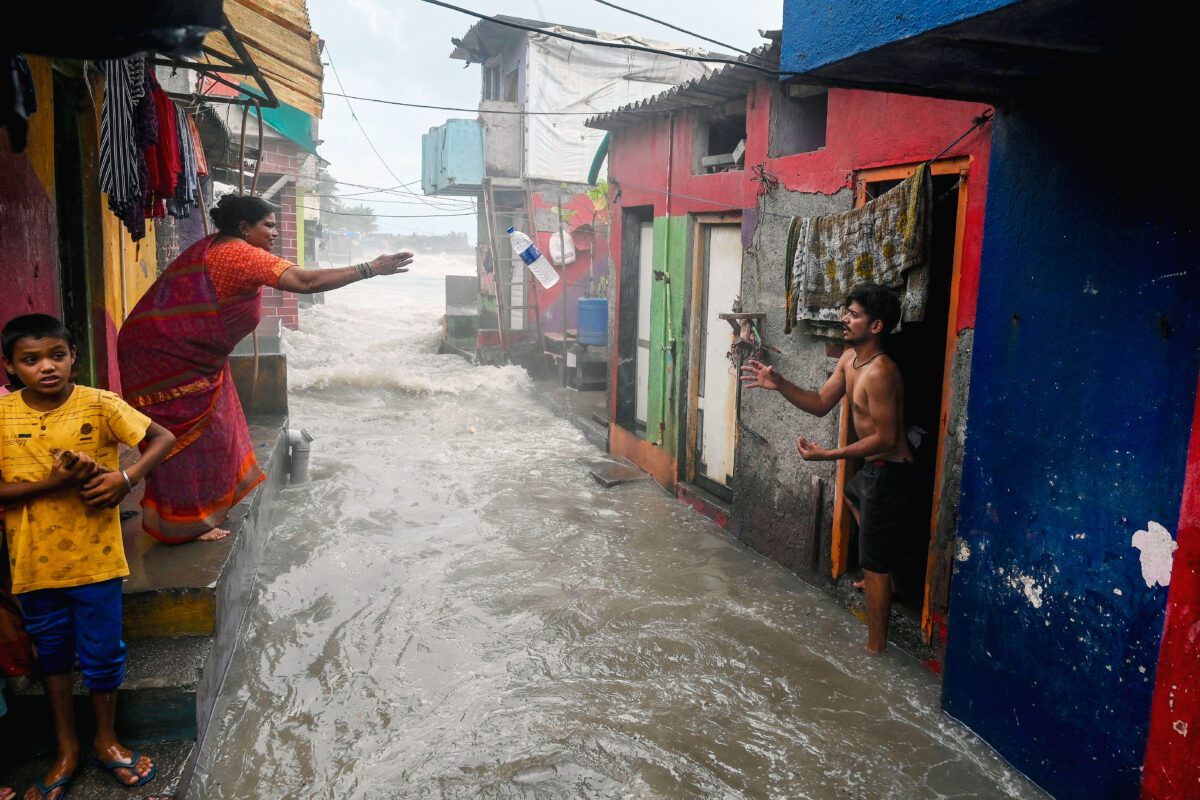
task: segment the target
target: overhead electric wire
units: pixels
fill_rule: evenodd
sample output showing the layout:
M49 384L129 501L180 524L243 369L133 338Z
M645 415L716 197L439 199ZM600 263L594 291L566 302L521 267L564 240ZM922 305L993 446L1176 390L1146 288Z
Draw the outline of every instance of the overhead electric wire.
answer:
M347 97L346 103L352 117L366 141L380 162L397 183L404 187L404 182L394 172L375 146L355 112L353 106ZM340 88L345 92L345 88L341 81L340 76L332 59L328 44L325 45L324 52ZM427 201L420 195L409 190L409 194L420 199L426 205L432 208L440 208L435 204Z
M372 213L368 214L322 209L321 214L333 214L342 216L366 218L432 218L473 216L476 211L438 214L420 214L408 215L378 214Z
M754 56L753 53L734 46L702 35L640 12L618 5L607 0L594 0L600 4L647 20L693 37L748 56Z
M439 0L420 0L423 2L452 10L499 25L586 45L639 51L691 61L732 65L778 77L797 75L793 72L784 72L767 68L738 59L715 56L701 56L622 42L579 37L544 28L524 24L477 12Z
M568 111L556 112L552 111L540 112L516 110L488 110L484 112L477 108L444 106L414 103L343 94L325 91L326 95L343 97L356 100L414 108L449 111L478 113L520 115L527 116L571 116L576 115L593 116L602 112L592 111Z

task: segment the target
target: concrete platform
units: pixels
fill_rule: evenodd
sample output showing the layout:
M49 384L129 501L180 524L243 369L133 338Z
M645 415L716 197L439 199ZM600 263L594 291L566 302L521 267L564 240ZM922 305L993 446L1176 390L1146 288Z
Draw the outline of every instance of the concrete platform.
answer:
M575 460L589 469L589 474L603 486L607 488L625 483L651 479L651 476L631 461L619 455L594 458L579 458Z
M131 572L124 584L124 632L129 651L125 681L118 693L118 731L127 746L139 746L154 758L160 770L155 781L138 790L126 790L103 771L89 766L72 785L71 796L101 799L172 795L183 798L240 630L278 493L287 484L289 463L283 415L267 415L250 418L250 434L257 447L259 462L269 477L232 510L226 524L232 534L221 541L166 545L143 533L139 514L122 523L126 552ZM54 742L42 683L36 679L26 687L7 693L9 712L0 721L0 781L23 789L49 765ZM94 726L88 693L77 675L75 684L77 725L84 746L89 745ZM124 511L137 510L140 492L121 505Z

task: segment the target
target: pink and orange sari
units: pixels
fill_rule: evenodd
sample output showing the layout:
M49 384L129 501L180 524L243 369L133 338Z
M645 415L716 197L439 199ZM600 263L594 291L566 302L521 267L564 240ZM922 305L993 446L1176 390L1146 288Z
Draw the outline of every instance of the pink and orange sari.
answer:
M256 460L243 411L227 361L236 343L254 330L262 315L261 287L221 300L205 263L215 236L200 240L176 259L136 305L118 334L118 356L125 400L174 433L178 440L169 455L147 478L142 508L143 529L168 544L186 542L223 523L230 509L265 477Z

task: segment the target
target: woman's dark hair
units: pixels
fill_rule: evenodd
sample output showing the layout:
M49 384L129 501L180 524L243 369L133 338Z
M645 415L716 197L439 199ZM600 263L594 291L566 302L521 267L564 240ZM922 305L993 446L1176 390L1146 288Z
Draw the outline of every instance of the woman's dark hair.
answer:
M229 194L222 197L214 208L210 209L210 215L219 232L228 236L240 236L240 223L244 221L252 226L271 214L276 213L276 209L270 204L260 198L244 195Z
M893 330L900 319L901 309L899 298L896 292L890 288L875 284L864 284L857 287L845 297L845 303L848 307L852 303L857 302L866 312L869 321L882 320L884 324L883 329L884 338Z

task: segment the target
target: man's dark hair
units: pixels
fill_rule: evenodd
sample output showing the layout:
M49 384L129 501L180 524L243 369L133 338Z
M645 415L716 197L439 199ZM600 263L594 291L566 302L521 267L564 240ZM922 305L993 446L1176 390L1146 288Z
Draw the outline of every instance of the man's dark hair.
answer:
M57 338L65 340L71 349L75 348L74 339L64 324L57 318L44 314L29 314L16 317L6 323L0 335L0 347L5 358L11 362L16 344L19 340L26 338L38 339L43 338Z
M228 194L222 197L216 206L210 210L210 216L221 234L229 236L241 236L239 224L244 221L253 226L276 210L272 205L261 199L253 196Z
M847 306L856 302L864 309L870 321L883 320L883 337L891 333L900 319L901 309L899 297L895 291L887 287L876 284L863 284L856 288L846 296L845 302Z

